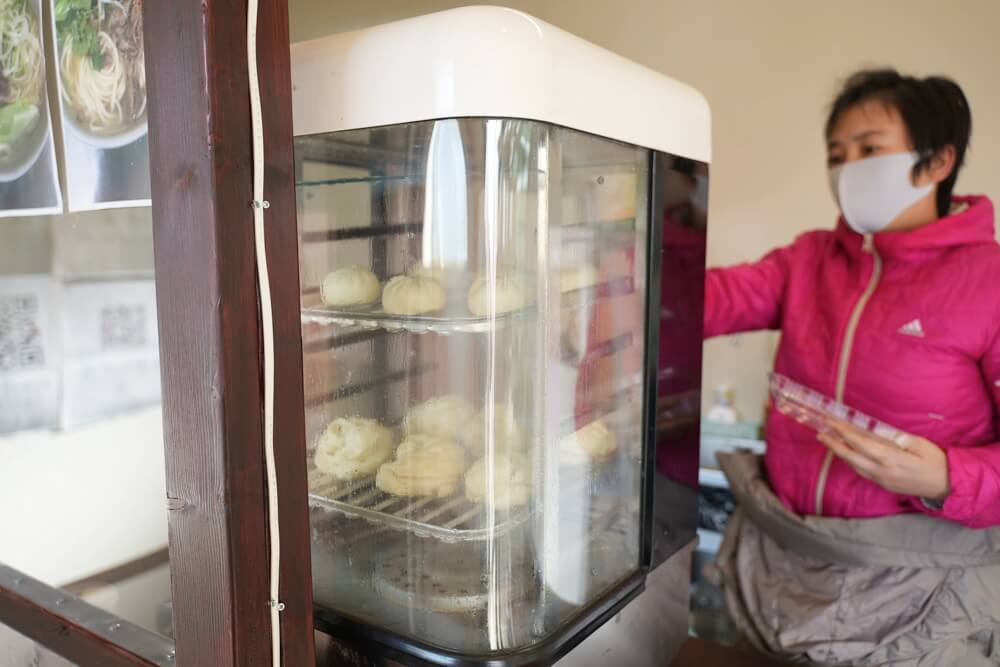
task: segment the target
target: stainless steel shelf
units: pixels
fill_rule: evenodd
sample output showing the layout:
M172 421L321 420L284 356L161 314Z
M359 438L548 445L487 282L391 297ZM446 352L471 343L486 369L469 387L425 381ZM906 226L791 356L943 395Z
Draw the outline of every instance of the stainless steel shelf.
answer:
M420 222L383 225L357 226L317 231L305 231L300 234L301 243L319 243L345 240L368 239L414 234L421 232L424 224Z
M410 181L419 180L423 176L412 174L405 175L380 175L357 177L350 177L326 179L307 180L297 181L295 185L297 188L304 187L334 186L349 184L365 184L404 181Z
M338 310L318 308L307 308L302 310L302 322L345 326L355 326L368 329L384 329L388 331L407 331L413 333L432 333L446 335L457 333L487 333L506 328L533 317L535 312L533 308L498 315L494 317L455 317L418 315L409 317L385 313L380 307L374 306L369 310Z

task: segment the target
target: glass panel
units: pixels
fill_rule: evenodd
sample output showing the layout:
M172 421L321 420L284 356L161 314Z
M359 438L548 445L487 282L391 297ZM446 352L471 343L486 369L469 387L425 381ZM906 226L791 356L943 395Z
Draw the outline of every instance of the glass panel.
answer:
M653 536L654 550L652 566L657 566L694 538L698 516L698 486L705 266L709 165L687 159L657 154L657 201L660 206L653 218L661 223L661 269L657 382L655 503Z
M648 151L536 122L504 119L449 119L296 139L307 436L314 543L314 584L317 603L341 615L443 648L474 654L504 652L537 644L640 568L641 404L644 353Z
M169 586L164 456L149 177L141 0L106 2L3 2L0 108L11 112L20 103L27 125L0 144L0 363L0 574L7 567L54 588L63 613L81 598L103 609L106 615L169 635ZM79 35L98 36L108 66L95 68ZM65 209L88 212L38 217L39 212L60 212L64 207L45 194L63 191Z
M0 562L150 629L163 632L155 617L170 595L166 564L167 528L157 326L152 257L152 227L149 209L125 209L42 218L0 220L0 531Z

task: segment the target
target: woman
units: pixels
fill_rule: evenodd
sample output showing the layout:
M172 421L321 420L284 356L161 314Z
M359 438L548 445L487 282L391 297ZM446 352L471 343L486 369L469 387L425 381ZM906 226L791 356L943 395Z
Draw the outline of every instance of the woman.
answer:
M719 559L730 610L747 639L763 650L805 663L917 665L1000 664L1000 530L979 530L1000 525L1000 297L1000 247L995 241L993 204L984 196L955 197L952 192L968 146L972 122L966 98L955 82L937 77L920 79L881 69L854 74L833 103L826 126L830 184L842 214L835 230L810 232L754 264L709 272L706 278L706 336L762 329L782 331L775 371L905 431L901 447L834 421L819 434L774 411L769 415L764 466L745 454L721 458L741 508L731 523Z

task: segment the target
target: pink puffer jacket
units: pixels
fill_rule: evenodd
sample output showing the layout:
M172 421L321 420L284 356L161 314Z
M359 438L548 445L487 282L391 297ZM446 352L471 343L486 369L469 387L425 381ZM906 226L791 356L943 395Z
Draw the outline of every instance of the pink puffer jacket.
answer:
M925 437L946 450L952 491L940 513L926 508L918 498L896 495L857 475L816 440L815 432L772 410L768 418L766 466L769 481L781 501L795 513L843 517L875 517L922 510L973 527L1000 525L1000 247L995 240L993 205L985 196L955 198L957 213L914 231L861 237L840 221L835 231L810 232L757 263L710 271L706 277L705 336L777 328L782 334L775 370L900 429Z

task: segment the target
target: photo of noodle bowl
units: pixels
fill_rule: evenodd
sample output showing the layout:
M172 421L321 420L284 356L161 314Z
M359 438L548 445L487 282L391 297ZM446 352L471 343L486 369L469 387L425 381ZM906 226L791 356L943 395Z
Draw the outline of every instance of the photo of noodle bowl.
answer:
M116 148L130 144L146 134L146 94L142 23L142 0L55 0L53 10L59 49L60 86L65 124L84 141L102 148Z
M40 21L40 0L0 0L0 183L17 180L34 165L46 144L49 128L45 75L44 49L41 40Z

